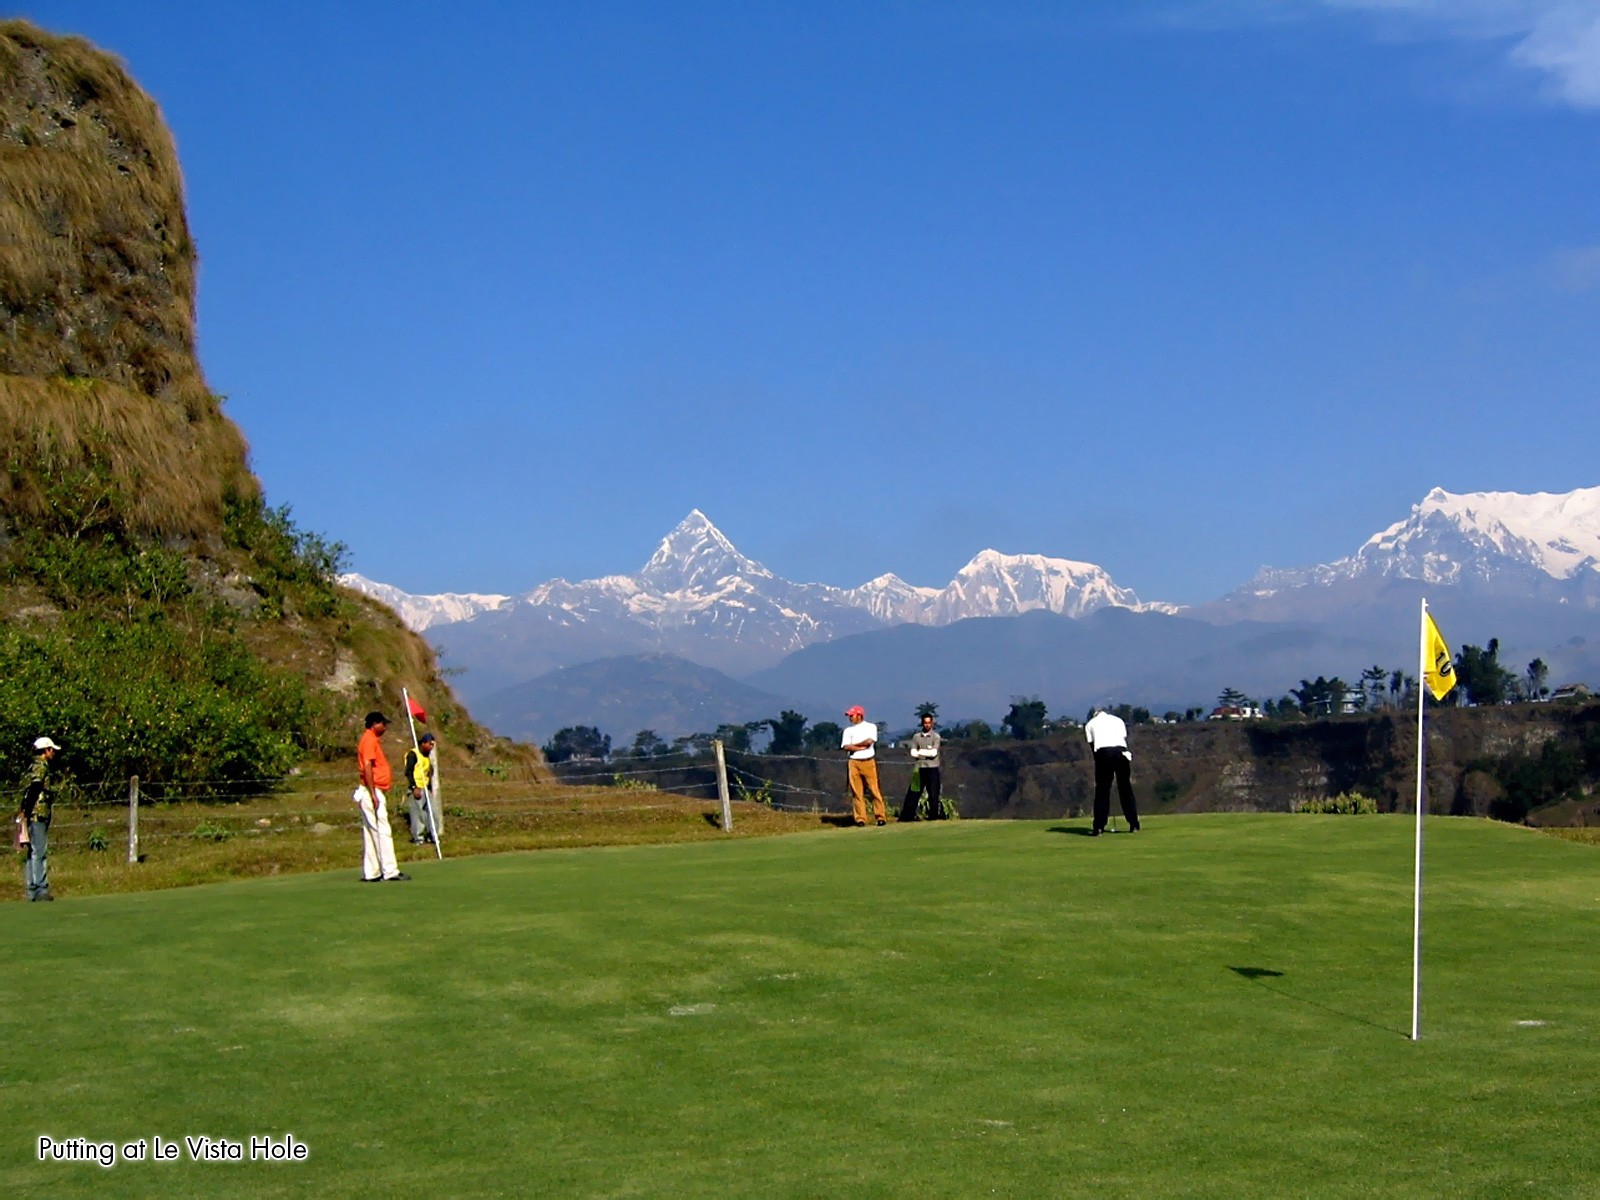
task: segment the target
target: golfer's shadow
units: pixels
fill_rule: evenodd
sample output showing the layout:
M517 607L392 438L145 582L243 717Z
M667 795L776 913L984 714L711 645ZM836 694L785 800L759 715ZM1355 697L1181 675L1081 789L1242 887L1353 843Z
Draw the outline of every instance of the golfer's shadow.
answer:
M1284 977L1284 972L1269 968L1253 966L1231 966L1227 968L1244 979L1252 982L1277 995L1318 1009L1329 1014L1399 1036L1408 1036L1405 1031L1397 1030L1362 1017L1338 1010L1320 1001L1299 995L1280 986L1275 986L1266 981Z
M1088 826L1074 826L1059 825L1050 827L1048 831L1052 833L1088 837L1093 836L1092 829Z

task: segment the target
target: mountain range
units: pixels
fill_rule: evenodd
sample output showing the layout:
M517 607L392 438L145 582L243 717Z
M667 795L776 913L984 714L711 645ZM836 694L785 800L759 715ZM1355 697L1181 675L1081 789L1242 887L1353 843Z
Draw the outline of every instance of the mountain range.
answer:
M1215 602L1187 610L1206 619L1311 617L1350 607L1356 597L1375 595L1394 582L1458 589L1472 596L1522 597L1588 609L1600 608L1600 487L1559 494L1498 492L1455 494L1436 488L1415 505L1408 517L1371 536L1354 554L1325 564L1289 569L1263 568L1251 580Z
M1212 602L1187 608L1143 601L1094 564L1040 555L981 551L943 588L915 586L887 573L855 588L787 581L742 553L697 509L680 522L638 572L573 583L557 578L516 597L462 593L417 597L353 575L345 582L390 604L465 674L457 689L473 703L538 680L511 729L498 697L490 724L521 736L543 736L568 708L590 706L597 687L627 693L638 702L628 713L672 713L659 657L666 654L731 675L721 713L758 702L736 689L753 685L771 702L780 697L844 697L896 713L924 699L941 699L945 715L998 717L1011 695L1038 694L1062 712L1110 697L1166 708L1206 702L1226 685L1257 694L1280 694L1303 677L1340 673L1351 679L1369 664L1415 671L1415 616L1423 592L1457 642L1501 641L1503 663L1538 654L1551 664L1554 678L1595 670L1593 643L1600 649L1600 487L1559 494L1429 492L1409 513L1340 560L1296 569L1262 568L1250 581ZM583 676L588 701L569 693L549 671L607 659ZM693 690L703 697L707 680L697 675Z
M452 665L467 668L460 690L479 697L557 668L615 655L665 653L737 675L774 664L797 649L901 623L940 626L975 617L1011 616L1038 609L1078 618L1106 606L1173 612L1173 605L1146 605L1096 565L1035 554L1007 555L988 548L977 555L943 588L916 587L887 572L855 588L788 581L739 551L703 513L694 509L663 539L650 559L635 573L575 582L555 578L519 596L466 593L417 596L355 574L342 577L347 585L390 604L412 628L425 632Z

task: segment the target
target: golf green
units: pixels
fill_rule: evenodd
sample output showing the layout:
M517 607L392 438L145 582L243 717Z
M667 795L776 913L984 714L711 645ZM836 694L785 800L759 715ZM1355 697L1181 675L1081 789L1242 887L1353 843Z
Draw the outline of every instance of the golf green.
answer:
M1217 815L1150 819L1144 832L1088 839L1077 822L974 822L838 831L736 842L519 854L415 865L411 884L361 885L350 871L0 908L6 957L0 1074L0 1195L541 1195L1577 1196L1599 1194L1595 953L1600 851L1491 822L1436 819L1427 824L1422 1041L1410 1042L1412 823L1408 818ZM238 1144L241 1161L196 1159L199 1136ZM291 1151L303 1160L250 1162L252 1136ZM80 1160L110 1142L115 1166ZM154 1162L155 1137L177 1156Z

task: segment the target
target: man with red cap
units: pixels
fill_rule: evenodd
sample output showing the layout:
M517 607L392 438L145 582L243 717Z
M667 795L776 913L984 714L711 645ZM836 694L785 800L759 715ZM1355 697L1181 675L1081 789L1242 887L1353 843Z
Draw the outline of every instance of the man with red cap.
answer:
M841 748L848 752L849 783L853 800L853 814L855 826L861 827L867 825L867 812L863 792L864 786L873 796L876 825L883 826L886 822L886 807L879 784L875 759L875 744L878 734L876 725L865 720L865 709L858 705L846 710L845 715L850 724L842 733Z

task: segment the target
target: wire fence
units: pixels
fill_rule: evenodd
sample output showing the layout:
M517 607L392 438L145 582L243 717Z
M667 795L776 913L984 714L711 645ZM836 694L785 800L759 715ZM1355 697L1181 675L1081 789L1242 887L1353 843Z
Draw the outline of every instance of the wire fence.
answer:
M495 769L453 772L441 780L440 814L461 829L480 832L559 820L604 819L671 811L720 800L715 763L691 761L660 762L648 760L554 765L554 780L509 777ZM283 777L137 780L137 827L139 843L175 839L223 841L237 836L360 830L361 822L352 798L356 785L353 772L330 765L326 769L300 770ZM762 755L728 752L726 766L730 803L787 813L835 816L849 812L850 802L842 790L819 787L757 769L766 763L782 763L814 776L839 767L839 757L808 754ZM134 779L78 779L68 776L59 780L51 829L55 839L120 841L132 815ZM402 786L389 793L390 819L404 820L407 792Z
M174 839L222 841L245 833L261 835L360 829L361 822L352 799L356 784L349 770L298 772L286 777L137 781L137 825L139 842ZM557 772L554 783L454 773L442 781L440 811L447 820L475 829L543 821L617 817L683 810L685 806L719 801L718 783L714 766L681 763ZM122 840L121 827L130 819L135 782L130 779L79 780L68 777L56 792L51 830L54 839L100 834L108 842ZM838 814L848 809L839 793L772 778L731 761L727 766L731 802L790 813ZM389 794L390 819L403 819L407 792L399 787ZM787 759L836 765L836 760L801 756L780 756Z

